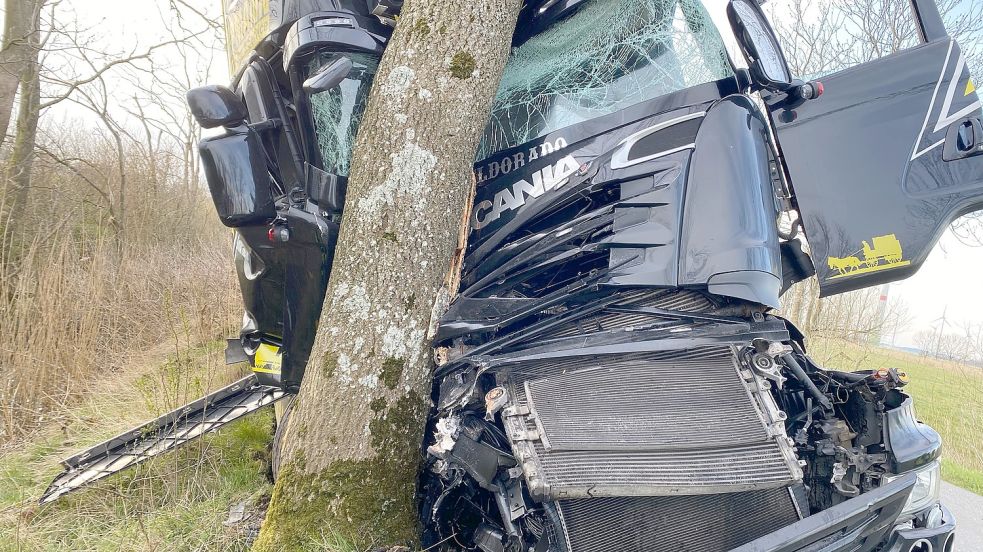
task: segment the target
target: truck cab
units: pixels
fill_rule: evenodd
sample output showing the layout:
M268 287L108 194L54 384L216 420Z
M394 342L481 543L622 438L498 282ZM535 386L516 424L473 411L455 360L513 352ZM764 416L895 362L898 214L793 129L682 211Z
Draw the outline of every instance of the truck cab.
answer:
M917 269L951 220L982 205L983 157L974 132L982 112L964 61L932 2L913 2L920 45L810 82L792 76L768 20L754 0L554 2L532 19L533 33L518 33L477 155L475 199L460 291L438 329L437 343L447 346L449 361L436 370L441 386L431 454L437 479L448 483L456 469L468 471L468 431L457 430L459 451L446 445L458 427L479 426L467 409L490 412L466 396L509 397L496 413L523 479L517 491L509 481L471 474L485 492L530 495L525 511L557 529L549 550L809 550L902 550L951 546L955 520L937 501L940 436L916 420L903 373L842 373L821 368L809 358L798 330L773 314L788 287L815 274L824 296L904 278ZM765 413L762 421L724 409L717 390L732 373L711 370L724 357L745 368L749 409ZM514 511L502 509L502 523L478 525L478 540L530 544ZM755 363L779 369L785 379L771 379ZM911 476L917 481L909 492L890 488ZM451 518L442 536L461 526ZM736 514L754 502L755 515ZM733 409L744 400L723 401Z
M498 230L533 212L549 176L577 170L591 152L570 156L572 141L603 134L604 141L624 140L612 163L620 173L690 153L701 158L688 166L701 175L693 181L732 179L767 183L760 189L706 185L659 207L619 208L618 213L649 217L648 226L631 225L636 236L661 216L672 227L669 205L715 221L713 226L691 224L650 243L607 243L613 257L642 254L642 270L630 261L612 274L612 281L683 287L704 286L714 292L777 308L780 295L797 281L816 273L823 296L906 278L920 266L948 223L978 206L980 152L979 103L958 44L948 37L932 1L913 9L923 43L917 47L810 82L794 79L766 18L754 2L707 1L678 3L688 20L674 20L644 36L625 27L607 44L588 44L577 35L592 29L569 29L571 13L592 7L569 1L524 9L515 38L515 49L476 158L477 196L472 216L471 263L478 264L503 236ZM235 254L246 307L240 348L233 343L229 359L260 356L261 378L295 390L301 380L312 338L328 273L315 267L328 267L344 199L349 159L364 102L387 37L399 7L381 3L370 10L325 11L304 15L267 37L256 54L233 82L248 108L251 125L280 120L283 127L265 131L267 156L279 176L281 198L292 197L292 207L266 226L239 226ZM758 138L745 133L735 147L760 151L723 157L694 141L711 108L743 109L757 121ZM315 92L303 85L318 69L343 58L353 67L339 85ZM293 244L273 245L270 228L288 229L287 217L317 216L316 231L298 233ZM275 251L301 250L301 236L310 233L316 253L271 258ZM733 131L725 128L703 133L704 143ZM792 218L791 230L779 232L776 221L782 215ZM755 166L744 161L763 154L768 164ZM633 54L618 39L639 41ZM658 18L656 11L676 9L671 2L644 17ZM634 13L636 27L646 23Z

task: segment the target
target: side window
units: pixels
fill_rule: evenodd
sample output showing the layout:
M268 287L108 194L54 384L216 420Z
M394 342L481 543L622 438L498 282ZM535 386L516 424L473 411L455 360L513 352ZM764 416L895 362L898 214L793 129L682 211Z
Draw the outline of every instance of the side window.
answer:
M347 78L337 86L310 96L312 116L317 142L321 153L324 171L341 176L347 176L350 168L351 156L357 131L367 102L369 88L378 66L379 60L375 55L355 53L350 53L346 56L352 61L353 67ZM308 74L312 73L333 56L327 53L319 54L312 59L308 68Z
M772 0L763 5L763 9L773 25L793 74L798 78L815 79L916 46L920 43L916 19L910 0ZM983 67L983 3L970 0L936 0L947 30L957 41L966 57L971 73L978 78Z
M920 43L917 21L909 0L772 0L763 6L766 16L770 19L793 74L797 77L807 80L815 79L913 47Z

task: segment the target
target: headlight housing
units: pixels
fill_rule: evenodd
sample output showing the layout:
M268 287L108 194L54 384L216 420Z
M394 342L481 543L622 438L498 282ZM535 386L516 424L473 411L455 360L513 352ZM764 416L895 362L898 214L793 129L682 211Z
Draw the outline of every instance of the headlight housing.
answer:
M916 482L905 506L898 521L905 521L912 518L919 512L939 502L941 489L941 466L938 459L912 472L916 475ZM904 474L888 475L883 478L885 484L894 480Z

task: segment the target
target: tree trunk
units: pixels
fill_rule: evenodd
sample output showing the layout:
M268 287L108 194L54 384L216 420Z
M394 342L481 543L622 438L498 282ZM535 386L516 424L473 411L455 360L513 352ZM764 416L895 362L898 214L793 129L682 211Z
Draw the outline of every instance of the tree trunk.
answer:
M6 162L4 184L3 213L0 213L0 225L5 246L10 247L15 241L26 218L25 213L30 188L40 107L40 65L38 59L38 31L30 35L28 47L30 54L24 61L20 78L20 94L13 146ZM36 28L39 23L39 11L32 23Z
M38 51L40 47L41 1L24 2L24 6L19 6L17 10L30 10L24 36L16 41L15 51L20 56L19 63L20 100L17 110L17 122L15 126L14 144L6 163L4 174L2 207L4 212L0 212L0 234L7 248L17 241L17 235L25 218L25 211L31 184L31 168L34 162L34 142L37 137L39 111L41 100L41 88L40 65L38 61ZM10 118L10 111L8 107L6 118Z
M300 393L286 430L282 461L269 510L254 549L261 550L294 550L307 542L338 538L379 546L415 543L419 534L414 496L426 416L430 406L432 360L430 344L435 325L450 299L473 183L472 162L507 55L520 0L410 0L404 5L397 29L383 57L357 139L341 231L318 334Z
M39 39L39 24L40 12L43 2L39 0L5 0L3 39L0 45L0 147L4 143L10 120L16 93L26 64L31 59L37 60L37 46Z

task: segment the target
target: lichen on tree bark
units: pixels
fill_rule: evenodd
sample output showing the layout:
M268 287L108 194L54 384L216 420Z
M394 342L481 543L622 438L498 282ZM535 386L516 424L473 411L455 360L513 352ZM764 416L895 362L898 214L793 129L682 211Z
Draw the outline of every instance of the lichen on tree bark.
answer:
M293 550L332 535L364 545L384 546L415 543L418 533L414 494L426 415L430 407L432 359L430 343L437 319L443 312L456 285L456 263L473 180L471 166L509 48L521 0L408 0L381 62L356 142L340 235L317 337L296 406L286 429L282 462L267 517L254 548L258 550Z

